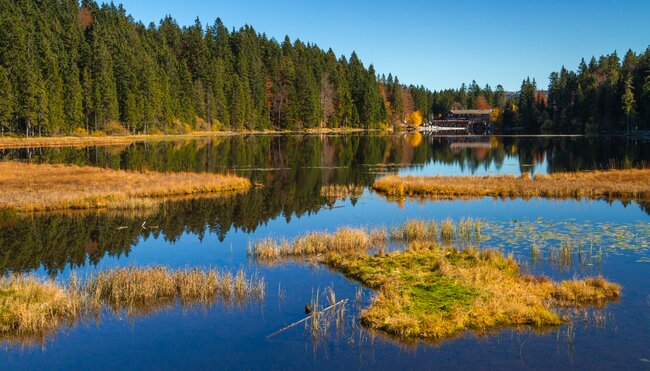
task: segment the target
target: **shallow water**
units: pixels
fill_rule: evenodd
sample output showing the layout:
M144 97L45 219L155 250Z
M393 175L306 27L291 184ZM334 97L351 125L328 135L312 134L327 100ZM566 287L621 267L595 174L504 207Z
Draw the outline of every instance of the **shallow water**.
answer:
M75 325L42 342L23 346L5 342L5 351L0 353L0 368L14 369L69 368L233 368L242 369L311 368L321 369L362 368L452 369L457 368L650 368L650 220L648 204L594 201L532 199L528 200L390 201L368 190L374 179L386 173L419 174L517 174L638 166L650 160L650 142L608 137L594 138L473 137L455 138L357 134L345 135L241 136L179 142L142 143L107 147L0 150L0 158L49 163L87 164L124 169L235 172L265 186L240 195L165 202L161 209L127 212L87 212L6 217L0 221L0 269L4 272L33 272L63 279L73 271L81 273L118 266L163 264L175 267L206 266L257 272L267 280L266 301L234 305L216 304L209 308L168 307L149 315L132 318L106 313L99 320ZM333 230L340 226L396 225L410 218L458 219L470 217L484 222L482 245L514 253L526 270L558 279L600 274L624 286L621 300L564 326L538 333L526 328L501 330L479 336L471 333L436 344L407 344L361 328L355 320L359 310L370 302L373 291L362 288L361 302L357 302L359 285L322 266L305 263L258 265L246 255L249 242L269 236L289 238L313 230ZM316 339L302 325L267 340L269 334L304 317L304 305L329 286L334 288L338 299L348 299L346 325ZM571 258L557 259L557 249L564 244L572 247ZM323 186L337 185L338 197L322 194Z

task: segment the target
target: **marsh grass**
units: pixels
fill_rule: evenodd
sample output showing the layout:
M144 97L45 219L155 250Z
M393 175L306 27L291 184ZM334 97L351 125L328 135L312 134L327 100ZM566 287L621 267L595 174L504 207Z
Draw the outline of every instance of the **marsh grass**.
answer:
M482 222L471 219L465 219L455 222L449 219L439 223L434 220L426 220L411 219L400 225L388 228L383 226L377 227L371 229L363 228L342 227L331 233L325 232L310 232L291 240L283 239L265 238L249 243L248 248L248 255L254 258L261 263L272 264L285 261L313 259L321 260L331 254L362 254L374 251L383 251L387 242L402 244L415 241L438 241L446 243L468 244L480 242Z
M214 269L185 269L173 270L160 266L153 267L134 267L106 270L86 277L83 281L73 276L67 284L25 275L14 275L0 278L0 336L4 339L20 338L41 340L62 327L70 326L85 317L98 315L105 306L116 313L125 312L129 317L151 313L163 308L179 304L183 307L202 306L206 309L220 299L224 302L241 304L251 301L262 301L265 295L265 281L256 275L248 276L242 269L234 275L229 272L220 272Z
M97 168L88 166L40 165L12 162L0 162L0 186L3 190L0 194L0 209L14 209L22 212L75 209L131 209L148 208L160 205L160 199L168 196L199 195L249 189L251 185L248 179L230 175L194 173L174 173L136 172Z
M306 258L323 256L327 254L336 252L341 253L362 253L367 251L372 248L377 239L385 236L385 232L374 232L370 233L364 229L344 227L339 229L332 233L322 232L311 232L291 240L266 238L249 244L248 249L249 256L253 256L256 260L262 263L273 263L285 260L306 259Z
M333 184L329 185L323 185L321 188L321 196L326 197L330 202L341 200L345 200L351 198L357 198L364 194L365 187L360 185L338 185Z
M453 336L465 330L471 330L481 333L495 328L525 325L540 328L559 325L565 322L565 318L559 314L557 308L573 306L600 306L620 296L620 287L600 277L560 282L556 283L546 278L520 274L518 265L511 256L505 256L496 250L480 250L473 248L440 247L434 243L414 242L405 250L375 256L331 254L325 262L328 266L378 291L370 307L361 312L360 321L367 326L403 338L420 338L437 340Z
M620 199L627 200L631 199L642 200L650 199L650 169L629 169L625 170L596 171L568 173L556 173L549 175L537 175L533 178L526 176L518 177L511 175L489 176L400 176L390 175L377 180L373 185L373 189L389 197L408 197L412 196L439 199L490 197L501 198L530 198L535 197L558 198Z
M74 323L80 314L83 306L80 293L75 283L67 286L47 280L25 275L11 275L13 276L0 278L0 334L10 337L15 336L19 337L35 335L45 336L59 328L68 326Z

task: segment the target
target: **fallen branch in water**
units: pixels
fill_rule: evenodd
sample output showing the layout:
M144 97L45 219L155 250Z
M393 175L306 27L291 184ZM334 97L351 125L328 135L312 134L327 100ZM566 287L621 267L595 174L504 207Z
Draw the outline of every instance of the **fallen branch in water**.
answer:
M348 302L348 299L344 299L320 311L314 311L314 313L309 316L291 324L271 334L266 337L268 339L291 328L292 328L299 324L303 323L319 314L332 309L340 305Z

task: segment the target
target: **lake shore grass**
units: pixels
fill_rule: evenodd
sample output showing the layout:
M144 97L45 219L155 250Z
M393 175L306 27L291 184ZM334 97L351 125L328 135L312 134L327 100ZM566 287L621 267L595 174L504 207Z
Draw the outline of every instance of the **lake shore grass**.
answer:
M290 134L325 134L367 132L371 130L360 128L318 128L299 130L264 130L254 131L250 130L238 131L200 131L184 134L137 134L118 136L110 136L106 135L98 136L89 135L81 136L48 136L36 137L10 136L0 137L0 149L5 148L55 147L73 147L94 146L136 143L134 142L177 140L182 140L212 137L218 137L240 135Z
M176 173L136 172L97 168L88 166L40 165L12 162L0 162L0 209L13 209L22 212L44 211L74 209L125 209L144 208L158 205L161 198L172 196L197 195L246 190L252 186L249 180L238 176L202 173Z
M325 262L331 268L376 290L377 294L370 306L361 312L360 319L364 325L404 339L416 339L441 340L469 330L482 333L495 328L526 325L535 328L543 328L562 324L565 320L556 309L560 307L595 305L599 306L620 297L620 286L598 277L560 282L554 282L547 278L527 275L519 273L519 267L512 257L507 257L495 250L481 250L470 248L459 250L452 247L441 247L433 243L413 243L406 250L372 256L362 255L330 255Z
M538 197L547 198L602 199L645 200L650 199L650 169L630 169L628 170L618 170L556 173L549 175L538 175L532 178L526 174L518 177L511 175L487 176L402 176L392 175L378 179L373 185L373 189L383 195L396 198L413 197L432 199L478 198L483 197L506 198L531 198Z
M105 306L117 313L124 312L130 316L147 314L162 308L180 303L184 307L196 305L209 306L221 299L224 303L242 303L253 300L263 300L265 293L265 280L255 275L249 276L242 270L235 272L220 272L214 269L181 269L175 270L160 266L152 267L136 267L112 269L89 275L84 281L73 276L68 283L58 282L29 275L16 274L0 278L0 338L25 340L31 338L41 340L62 327L71 326L83 318L99 313Z

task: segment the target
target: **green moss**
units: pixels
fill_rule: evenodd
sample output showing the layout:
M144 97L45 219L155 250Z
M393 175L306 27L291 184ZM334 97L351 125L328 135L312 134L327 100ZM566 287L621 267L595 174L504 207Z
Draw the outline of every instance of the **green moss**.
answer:
M410 288L406 291L410 299L410 304L407 311L412 314L427 313L434 311L446 313L455 308L469 308L473 300L478 294L477 290L456 284L452 280L441 278L429 284L417 284Z

